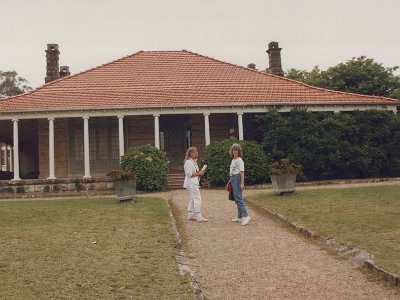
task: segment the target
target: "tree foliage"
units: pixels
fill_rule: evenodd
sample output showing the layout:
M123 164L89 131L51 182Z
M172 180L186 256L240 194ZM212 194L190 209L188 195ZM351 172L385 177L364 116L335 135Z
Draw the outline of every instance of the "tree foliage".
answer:
M9 97L24 93L29 91L33 89L27 85L27 80L19 76L18 75L16 71L0 71L0 99Z
M371 95L390 97L400 99L400 76L397 76L393 73L399 68L398 66L386 68L381 64L376 62L373 59L362 56L357 58L353 58L345 63L341 63L335 66L329 68L325 71L320 70L317 65L310 71L291 69L286 72L286 77L300 81L314 86L326 88L339 91Z

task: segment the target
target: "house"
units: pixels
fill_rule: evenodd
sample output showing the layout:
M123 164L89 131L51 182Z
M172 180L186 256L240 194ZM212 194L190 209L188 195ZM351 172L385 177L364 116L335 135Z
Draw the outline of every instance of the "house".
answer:
M234 136L239 139L256 139L255 115L267 113L272 106L285 113L295 107L305 107L312 111L346 111L376 109L397 111L398 100L381 97L346 93L314 87L282 77L280 49L277 42L271 42L268 49L270 74L257 71L253 64L246 68L184 50L180 51L142 51L77 74L69 75L68 67L58 68L59 52L57 44L49 44L47 51L47 69L46 84L28 93L0 100L0 141L2 145L1 158L2 172L11 171L13 182L25 178L52 179L61 178L82 178L87 179L100 176L119 165L119 157L124 154L127 148L143 144L152 144L166 152L169 159L171 172L181 169L185 150L192 145L197 146L201 157L205 147L211 142Z

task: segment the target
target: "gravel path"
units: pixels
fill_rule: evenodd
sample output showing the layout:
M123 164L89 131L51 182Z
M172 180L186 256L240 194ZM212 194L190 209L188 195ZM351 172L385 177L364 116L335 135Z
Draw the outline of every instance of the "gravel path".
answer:
M178 209L177 215L179 228L184 237L187 248L186 253L191 268L195 273L201 289L206 299L400 299L400 291L384 283L379 282L364 274L354 265L348 261L340 259L322 249L315 243L289 230L266 216L258 214L248 207L251 218L250 225L244 226L230 221L236 214L236 205L227 199L227 193L223 190L213 190L203 189L202 193L203 201L203 213L210 221L206 223L185 220L188 194L185 190L177 190L166 193L162 193L164 197L172 198L172 202ZM249 190L244 192L244 197L256 193L263 192L263 190Z

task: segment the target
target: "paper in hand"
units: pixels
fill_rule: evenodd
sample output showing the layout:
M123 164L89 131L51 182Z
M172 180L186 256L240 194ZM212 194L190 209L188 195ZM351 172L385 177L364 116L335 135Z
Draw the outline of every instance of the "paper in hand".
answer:
M207 165L203 165L202 169L200 170L204 172L207 168Z

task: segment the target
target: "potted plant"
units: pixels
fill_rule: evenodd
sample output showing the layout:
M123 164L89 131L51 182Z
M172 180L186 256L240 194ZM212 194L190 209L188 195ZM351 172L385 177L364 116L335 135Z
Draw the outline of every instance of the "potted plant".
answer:
M119 169L117 170L113 170L107 173L107 176L111 178L113 182L113 184L117 198L120 201L133 200L136 193L136 177L131 171L127 171Z
M273 189L273 192L279 194L295 192L295 188L296 176L303 175L302 171L303 167L299 164L290 163L289 159L285 158L275 162L271 164L270 168L270 172Z

